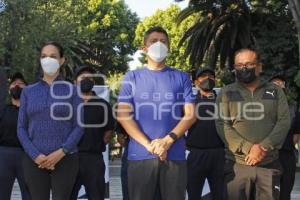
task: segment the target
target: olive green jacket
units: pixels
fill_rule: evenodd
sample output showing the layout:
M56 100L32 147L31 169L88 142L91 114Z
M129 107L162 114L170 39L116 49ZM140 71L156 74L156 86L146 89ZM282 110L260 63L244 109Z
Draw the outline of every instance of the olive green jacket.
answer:
M282 89L275 85L261 80L259 85L256 90L252 92L238 82L223 87L217 99L218 117L216 120L216 125L218 133L225 145L226 154L226 158L241 164L246 164L244 160L251 148L252 144L259 144L267 149L267 155L258 165L264 165L278 159L278 151L284 142L291 124L289 109L286 97Z

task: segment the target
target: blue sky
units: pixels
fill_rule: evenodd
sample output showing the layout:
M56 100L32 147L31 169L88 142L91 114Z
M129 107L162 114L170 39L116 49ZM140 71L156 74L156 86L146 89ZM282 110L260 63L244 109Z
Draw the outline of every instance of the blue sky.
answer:
M163 9L167 8L171 4L177 4L181 7L183 8L187 6L188 2L188 0L178 3L175 2L175 0L125 0L126 3L132 11L136 12L140 18L142 18L153 15L157 9Z

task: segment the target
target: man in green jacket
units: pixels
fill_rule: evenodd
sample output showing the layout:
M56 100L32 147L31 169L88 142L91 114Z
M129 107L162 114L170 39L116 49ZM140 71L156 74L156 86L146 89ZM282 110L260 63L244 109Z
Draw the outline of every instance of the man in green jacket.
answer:
M285 139L291 124L288 105L285 94L280 87L262 80L259 76L261 69L261 64L256 51L249 49L241 49L235 53L235 60L236 82L222 88L217 100L219 115L216 124L218 133L225 144L226 157L225 170L226 198L230 200L241 200L255 198L256 200L275 199L279 199L280 193L280 185L281 167L278 158L278 151L281 147Z

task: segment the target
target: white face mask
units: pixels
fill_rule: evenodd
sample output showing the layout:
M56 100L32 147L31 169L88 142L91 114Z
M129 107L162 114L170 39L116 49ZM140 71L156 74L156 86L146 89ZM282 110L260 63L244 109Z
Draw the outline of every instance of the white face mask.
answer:
M44 72L45 73L50 76L56 75L55 74L58 70L60 66L59 61L56 59L49 57L45 57L40 60L42 68Z
M168 54L168 47L163 43L159 41L153 44L148 48L148 52L147 55L154 61L158 63L162 62L167 56Z

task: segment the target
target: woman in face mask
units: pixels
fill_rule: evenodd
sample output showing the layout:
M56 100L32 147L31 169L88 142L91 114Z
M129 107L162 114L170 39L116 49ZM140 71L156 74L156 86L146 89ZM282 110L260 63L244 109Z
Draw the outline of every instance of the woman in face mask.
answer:
M23 171L22 166L22 157L24 156L24 152L18 140L17 135L17 127L18 115L20 103L20 98L22 90L26 85L26 81L21 73L16 73L12 76L9 88L9 92L11 99L11 104L6 106L0 114L0 200L10 200L13 186L15 179L17 179L20 187L23 200L29 200L29 192L26 188L25 184Z
M18 137L24 149L28 156L25 156L23 163L24 173L26 182L33 200L48 200L50 197L50 188L52 192L52 199L56 200L69 199L75 180L78 170L78 165L77 144L83 133L82 129L77 122L81 120L81 116L77 116L79 105L82 102L78 95L74 86L68 82L64 81L62 76L59 74L60 68L65 61L63 48L57 43L53 42L49 42L42 46L40 53L40 63L43 70L43 78L35 84L28 87L22 91L18 125Z

